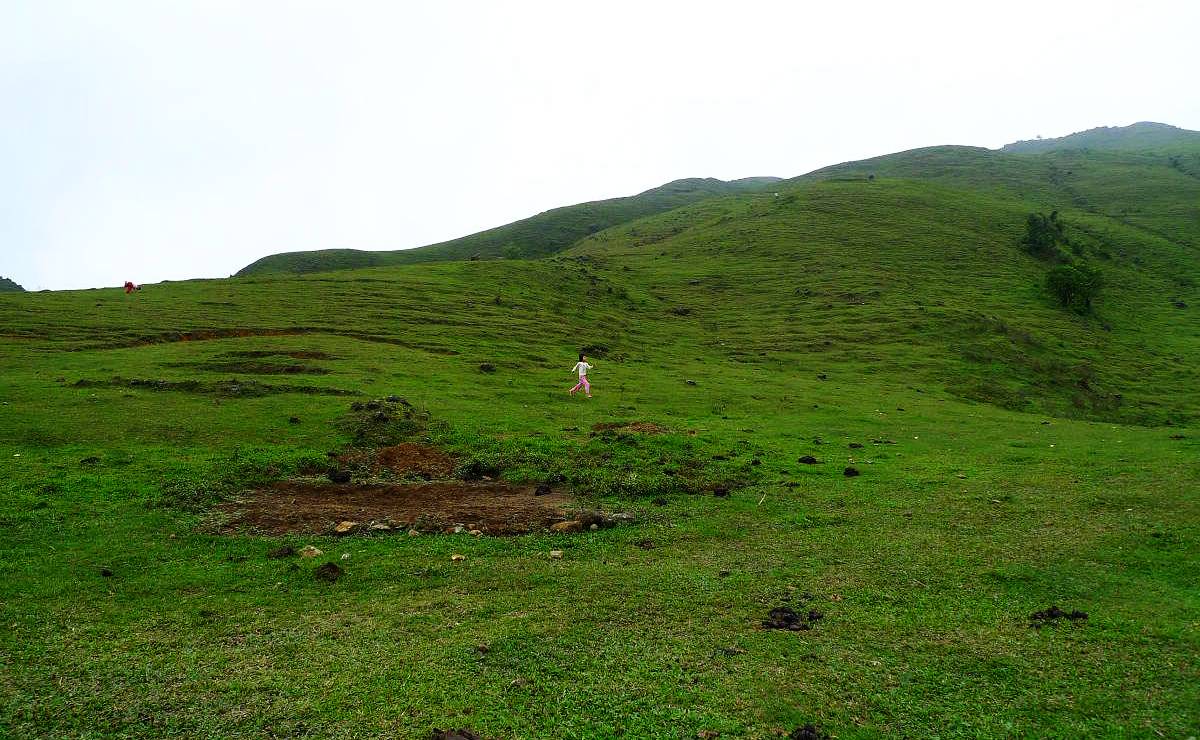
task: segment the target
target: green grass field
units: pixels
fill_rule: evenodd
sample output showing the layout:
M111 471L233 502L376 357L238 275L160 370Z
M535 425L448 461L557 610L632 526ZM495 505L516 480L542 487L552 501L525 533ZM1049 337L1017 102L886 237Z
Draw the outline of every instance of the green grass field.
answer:
M119 289L0 295L0 734L13 737L189 736L428 737L434 728L468 727L486 738L777 737L810 723L834 737L1187 737L1200 731L1200 263L1192 179L1153 155L1002 155L1015 169L972 183L934 167L794 179L771 191L720 195L607 228L545 258L454 261L332 272L157 284L127 297ZM352 442L350 404L396 393L430 415L415 437L517 482L549 482L589 506L632 515L632 522L583 534L326 536L222 534L216 506L268 481L300 477ZM1046 267L1018 249L1026 214L1057 207L1107 284L1093 316L1076 316L1054 305L1041 286ZM824 613L806 632L763 628L769 610L784 605ZM1074 201L1046 173L1047 160L1084 158ZM593 400L567 397L579 348L591 347ZM657 423L666 434L591 434L597 423ZM1089 616L1037 626L1030 615L1053 605ZM322 559L267 558L280 545L320 547ZM331 560L346 571L335 584L315 580L314 568ZM237 372L246 352L260 353L251 372Z

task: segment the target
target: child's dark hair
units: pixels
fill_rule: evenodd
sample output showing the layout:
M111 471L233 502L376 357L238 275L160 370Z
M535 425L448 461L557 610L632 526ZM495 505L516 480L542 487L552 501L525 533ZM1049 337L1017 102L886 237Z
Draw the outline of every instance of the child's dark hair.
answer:
M584 361L585 355L584 353L580 353L579 356L579 361Z

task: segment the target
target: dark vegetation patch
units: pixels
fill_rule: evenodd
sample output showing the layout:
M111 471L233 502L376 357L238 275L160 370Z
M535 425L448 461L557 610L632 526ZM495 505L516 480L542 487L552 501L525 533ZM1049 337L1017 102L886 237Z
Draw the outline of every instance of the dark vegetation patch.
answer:
M1050 606L1052 607L1032 613L1029 618L1032 626L1038 627L1055 623L1061 620L1076 621L1086 621L1088 618L1088 614L1079 610L1066 611L1055 605Z
M845 478L861 476L861 472L857 468L852 466L849 466L844 469L843 474Z
M300 481L283 481L252 491L241 499L220 504L217 509L227 516L219 528L224 533L248 532L276 535L295 533L326 535L334 533L340 524L351 522L354 526L338 534L401 531L440 532L456 526L493 535L511 535L545 530L560 522L581 520L569 519L568 508L570 501L559 492L536 496L533 486L493 482L477 483L457 481L411 484L370 484L338 485ZM590 528L590 522L584 522L582 529Z
M283 363L266 361L234 360L223 361L219 360L209 360L201 362L186 362L166 363L165 367L184 368L189 368L206 372L234 374L271 375L286 375L303 374L324 375L329 373L329 369L297 363Z
M429 428L430 416L427 411L419 410L406 400L397 396L390 397L352 404L350 413L343 423L343 428L351 434L354 446L362 448L380 448L401 443L423 433Z
M660 425L650 422L638 421L630 422L605 422L594 424L591 429L591 436L596 436L606 434L618 435L623 434L667 434L670 430Z
M98 380L80 379L72 385L77 388L123 388L144 390L181 392L230 398L249 398L288 393L315 395L350 396L360 395L359 391L317 386L267 384L252 380L201 381L197 380L174 381L153 379L128 379L117 376L109 380Z
M283 546L271 550L267 553L267 557L271 559L285 559L295 556L297 553L295 548L291 546Z
M226 357L251 358L288 357L294 359L319 360L334 360L339 358L324 351L312 350L234 350L222 354Z
M326 562L314 570L314 576L317 580L329 583L337 582L344 574L343 569L335 563L331 562Z
M766 628L794 631L806 631L812 629L816 622L824 618L824 614L818 610L798 611L788 606L780 606L770 610L767 618L762 621L762 626Z
M796 728L787 736L789 740L830 740L830 734L814 724L806 724Z
M482 736L472 730L464 728L446 730L436 729L432 730L431 740L483 740Z
M76 351L103 350L128 348L158 344L181 342L205 341L234 338L294 336L313 334L346 337L361 341L393 345L440 355L458 355L458 351L438 345L416 343L389 336L327 327L288 327L284 328L231 328L165 332L108 338L104 341L90 344L82 344L72 348Z

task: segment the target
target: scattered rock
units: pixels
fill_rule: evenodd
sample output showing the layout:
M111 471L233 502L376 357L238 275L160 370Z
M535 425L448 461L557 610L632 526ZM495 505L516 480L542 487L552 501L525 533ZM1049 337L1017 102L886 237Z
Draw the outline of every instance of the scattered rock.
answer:
M318 557L324 554L323 551L311 545L307 545L299 550L299 555L304 558L311 558Z
M414 536L418 536L420 535L420 531L416 529L409 529L407 533L407 535L411 537Z
M860 471L856 468L851 466L845 468L843 473L845 477L855 477L861 475Z
M554 532L563 534L570 533L577 533L582 531L584 527L583 523L577 520L568 520L555 523L549 528Z
M358 526L358 523L353 521L342 521L334 526L334 533L338 535L344 535L349 534L355 530Z
M712 730L701 730L697 732L696 737L699 740L714 740L720 736L720 733Z
M551 489L549 485L543 483L536 486L534 493L535 496L542 496L547 495L551 493Z
M564 555L564 551L560 550L552 550L548 552L551 559L562 559Z
M330 469L327 474L328 479L333 483L342 484L349 483L351 480L351 476L349 472L341 469Z
M848 445L850 449L861 449L865 446L861 443L853 442Z
M464 561L467 559L465 555L456 553L451 555L451 562L459 562Z
M690 386L696 386L697 382L693 380L687 379L689 380L685 380L685 383Z
M895 440L883 439L875 439L871 442L876 445L891 445L895 444Z
M763 620L762 625L767 628L794 631L808 631L825 616L817 610L811 610L806 613L798 613L792 607L783 606L772 609L769 613L767 619Z
M91 467L100 464L100 458L96 456L90 456L84 458L79 461L79 464L84 467Z
M297 553L294 547L290 546L282 546L268 552L267 557L271 559L283 559L295 556Z
M103 577L108 578L114 576L114 572L110 568L106 567L101 567L98 573Z
M1069 612L1063 610L1056 605L1054 605L1046 609L1035 612L1029 616L1033 626L1040 626L1057 622L1062 619L1073 621L1083 621L1088 619L1088 614L1078 610L1073 610Z
M828 375L825 373L821 373L817 375L818 379L823 381L828 379Z
M469 534L476 537L482 536L483 533L482 530L476 529L471 529L470 531L469 529Z
M479 366L479 370L484 373L494 373L497 368L493 363L481 363Z
M1175 440L1181 440L1186 439L1185 435L1181 434L1172 434L1174 435L1170 435L1170 439Z
M288 420L289 424L296 425L301 424L301 419L296 416L290 416Z
M490 651L490 646L484 643L480 643L475 646L476 652L481 655L487 655Z
M332 583L337 581L343 576L344 572L340 566L333 562L328 562L315 569L314 573L314 577L318 580L328 583Z
M376 522L370 525L370 529L373 531L384 532L391 531L392 528L389 524Z
M1189 306L1187 303L1181 300L1173 301L1173 306L1179 309L1185 309Z
M797 462L808 465L813 465L818 464L818 460L814 456L810 455L806 455L799 458Z

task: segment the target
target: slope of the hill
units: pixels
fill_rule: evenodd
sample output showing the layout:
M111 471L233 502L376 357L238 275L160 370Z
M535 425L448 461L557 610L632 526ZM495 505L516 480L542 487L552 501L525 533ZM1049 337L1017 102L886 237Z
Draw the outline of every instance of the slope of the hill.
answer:
M24 288L9 278L0 277L0 292L24 292Z
M1196 570L1200 547L1196 425L1198 345L1195 285L1180 295L1190 307L1162 306L1173 276L1196 277L1195 263L1181 246L1103 216L1064 208L1062 218L1099 236L1085 246L1111 279L1094 318L1077 318L1050 305L1039 287L1044 267L1017 250L1026 201L926 182L879 179L873 182L800 182L771 193L713 198L596 234L566 254L539 260L454 261L308 275L165 283L126 296L119 289L0 295L0 626L0 728L11 737L429 737L435 728L463 728L484 737L770 737L786 734L849 737L1188 737L1200 721ZM331 511L364 481L330 485L327 470L363 450L352 404L390 397L377 414L406 402L419 410L415 442L453 453L461 474L548 485L579 505L627 515L615 528L494 538L415 525L336 536L336 519L315 532L228 528L226 512L274 480L322 488ZM576 351L591 355L594 399L567 396ZM1045 416L1174 421L1172 429Z
M1018 141L1002 146L1001 151L1013 153L1040 153L1060 149L1131 150L1200 149L1200 132L1192 131L1161 123L1151 122L1139 122L1123 127L1099 127L1057 138Z
M1030 205L1017 197L919 182L878 178L874 180L799 182L780 187L780 194L710 200L602 232L566 254L634 271L644 294L659 302L663 312L679 311L679 325L698 323L713 347L742 363L775 356L810 368L834 363L878 373L898 383L939 381L959 395L1025 411L1147 423L1188 423L1200 414L1200 373L1186 358L1200 354L1200 253L1186 245L1086 210L1064 207L1061 215L1081 237L1080 255L1101 268L1107 286L1093 318L1080 318L1054 305L1042 288L1048 266L1021 251L1019 243Z
M667 210L712 196L760 190L779 180L773 177L752 177L728 182L712 178L694 178L677 180L633 196L584 203L554 209L510 224L449 241L412 249L389 251L369 251L342 249L281 253L262 258L240 270L236 276L270 274L303 273L446 260L506 257L511 258L539 257L561 251L587 235L627 221Z
M1024 201L1033 210L1078 209L1140 229L1150 236L1159 236L1200 250L1200 150L1191 152L1185 148L1160 151L1092 151L1065 149L1038 154L1018 154L971 147L946 146L923 148L824 168L788 182L834 179L867 180L872 177L918 179Z

